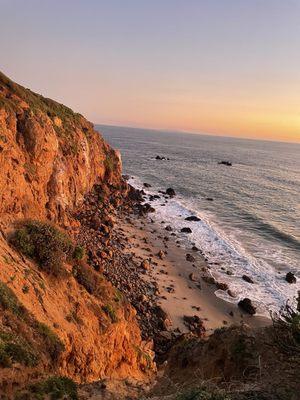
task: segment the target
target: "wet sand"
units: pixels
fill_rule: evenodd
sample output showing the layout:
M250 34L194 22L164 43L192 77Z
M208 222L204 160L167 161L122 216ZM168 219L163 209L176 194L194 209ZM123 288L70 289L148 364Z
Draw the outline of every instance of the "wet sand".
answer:
M157 282L159 290L157 302L169 315L172 322L172 330L177 328L182 332L188 332L188 328L184 325L183 316L191 316L196 315L203 319L207 333L211 333L214 329L233 324L245 323L254 327L264 326L270 324L270 319L258 316L251 316L245 313L235 304L227 302L217 297L214 293L217 289L215 285L206 283L201 277L209 270L204 258L199 252L186 249L176 242L177 237L168 232L158 224L152 223L149 217L143 218L133 217L128 220L119 222L118 227L128 239L125 250L133 255L138 264L147 259L150 263L150 269L145 271L144 279ZM187 252L195 258L194 262L187 261L186 256ZM164 251L164 255L158 255L159 251Z

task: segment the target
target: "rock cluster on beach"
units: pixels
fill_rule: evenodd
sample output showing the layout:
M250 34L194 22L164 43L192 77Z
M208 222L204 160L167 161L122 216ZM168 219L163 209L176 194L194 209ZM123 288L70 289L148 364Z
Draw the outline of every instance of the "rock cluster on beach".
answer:
M148 281L143 277L151 268L151 259L145 259L138 263L132 254L125 253L123 248L131 245L121 226L117 229L115 225L116 218L120 218L120 214L130 225L133 212L137 216L141 216L142 196L141 192L130 187L125 201L118 191L111 195L109 201L99 202L99 198L103 199L106 194L101 192L88 195L76 216L80 223L80 229L77 236L77 241L88 248L88 260L95 270L103 273L110 282L124 295L137 311L137 316L142 332L142 336L145 340L154 338L157 354L165 352L165 348L169 346L170 337L165 332L161 337L159 333L168 331L172 323L166 312L157 304L158 288L156 281ZM160 259L164 259L164 253L161 249L157 255ZM151 212L151 208L147 208L143 215L147 212Z

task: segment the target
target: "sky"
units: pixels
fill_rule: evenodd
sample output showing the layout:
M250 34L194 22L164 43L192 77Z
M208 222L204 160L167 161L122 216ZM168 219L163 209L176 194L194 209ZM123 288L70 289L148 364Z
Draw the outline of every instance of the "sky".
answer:
M220 135L300 142L300 0L73 0L0 0L0 70L17 82L35 91L65 104L84 115L94 123L205 133Z

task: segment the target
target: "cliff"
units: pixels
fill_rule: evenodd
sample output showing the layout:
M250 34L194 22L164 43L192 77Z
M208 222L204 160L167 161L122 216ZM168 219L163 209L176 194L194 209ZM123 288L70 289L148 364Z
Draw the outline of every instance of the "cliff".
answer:
M93 125L81 116L63 105L34 93L16 84L0 73L0 161L1 165L0 184L0 218L2 222L18 218L46 218L63 224L67 222L67 212L82 202L84 195L89 192L95 184L120 184L121 163L119 154L111 148L93 128Z
M30 381L51 373L68 376L78 382L88 382L106 377L124 378L131 377L141 380L147 380L153 367L151 359L152 354L147 343L142 342L134 310L103 276L88 265L83 249L76 247L75 236L80 230L80 223L74 215L89 193L100 193L107 198L107 206L114 208L121 202L126 186L122 180L120 155L108 145L85 118L53 100L47 99L26 89L0 74L0 303L0 384L1 392L11 393L18 385L25 385ZM46 270L44 261L62 254L59 241L62 237L66 237L73 249L79 249L80 256L64 257L60 274L53 273L50 262ZM51 242L58 246L55 255L51 254ZM99 230L94 235L103 235ZM108 202L113 198L113 206ZM35 236L30 236L35 228ZM97 202L98 196L92 201Z

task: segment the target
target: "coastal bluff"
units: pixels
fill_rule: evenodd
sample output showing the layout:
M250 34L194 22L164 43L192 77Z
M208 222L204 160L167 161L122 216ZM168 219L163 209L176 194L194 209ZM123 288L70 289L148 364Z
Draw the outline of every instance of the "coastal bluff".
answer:
M51 375L63 375L77 382L89 382L109 377L120 379L129 377L146 382L154 369L151 351L148 344L142 341L135 310L131 306L101 274L90 268L83 253L89 250L76 246L74 238L80 229L80 223L74 216L89 193L96 189L103 200L102 208L119 205L126 194L127 187L121 176L121 161L119 153L110 147L86 119L65 106L22 87L0 73L0 307L0 392L10 396L19 388ZM48 256L52 242L57 248L54 261L62 260L59 274L46 270L41 260L47 260L49 266L55 265ZM37 243L40 239L43 252L37 253ZM19 248L12 243L11 236L17 237ZM62 243L67 243L68 249L62 248ZM35 240L31 235L34 230ZM70 248L75 249L71 255Z
M84 195L90 191L95 184L112 185L119 185L121 177L121 163L119 153L112 149L94 129L92 124L79 114L74 112L67 107L30 91L18 85L0 73L0 159L1 163L0 182L0 218L2 222L20 218L45 218L68 226L67 212L72 210L82 202Z

